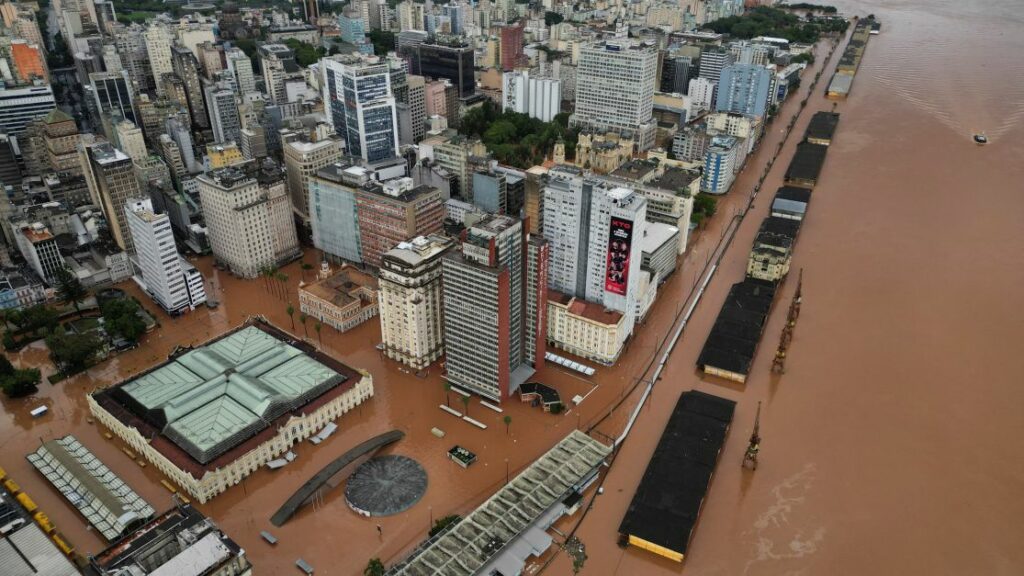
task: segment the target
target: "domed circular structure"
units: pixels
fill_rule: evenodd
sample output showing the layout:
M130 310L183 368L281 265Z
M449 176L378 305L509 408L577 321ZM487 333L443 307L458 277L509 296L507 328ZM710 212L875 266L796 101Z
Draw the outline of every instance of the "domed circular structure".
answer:
M390 516L407 510L422 498L427 488L427 474L421 465L413 459L398 455L386 455L373 458L358 467L348 480L345 490L346 501L353 510L365 516Z

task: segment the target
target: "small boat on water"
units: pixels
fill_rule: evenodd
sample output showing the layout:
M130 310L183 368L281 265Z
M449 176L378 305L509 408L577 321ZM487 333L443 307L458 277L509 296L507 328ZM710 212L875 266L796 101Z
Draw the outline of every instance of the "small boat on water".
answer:
M983 133L978 133L974 134L973 138L974 142L980 145L988 144L987 136Z

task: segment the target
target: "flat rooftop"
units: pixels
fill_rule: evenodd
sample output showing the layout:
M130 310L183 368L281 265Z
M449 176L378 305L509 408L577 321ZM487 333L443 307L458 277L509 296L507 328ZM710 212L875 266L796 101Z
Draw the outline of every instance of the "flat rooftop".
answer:
M469 576L474 574L526 530L550 508L574 492L597 468L611 452L610 447L577 430L573 431L561 441L452 528L424 546L417 548L410 557L392 568L387 574L394 576Z
M376 278L350 266L343 266L337 272L322 280L303 286L301 290L326 301L331 302L334 306L343 307L356 303L369 306L371 302L365 301L354 294L357 290L366 289L376 293L378 289L378 283Z
M776 289L773 283L762 280L749 278L733 285L725 301L707 338L696 364L702 368L714 367L738 374L748 374L754 356L762 335L767 317L772 305Z
M785 174L786 180L796 179L816 181L820 174L828 151L828 147L823 145L814 144L807 142L803 142L797 145L797 149L789 165Z
M548 289L548 301L555 302L566 307L570 314L602 324L607 325L616 325L620 323L623 317L622 313L606 309L602 304L591 302L573 297L554 290Z
M690 391L682 394L667 424L619 529L619 533L642 539L682 555L686 553L734 414L736 402L697 391Z
M831 140L837 127L840 115L839 113L824 111L819 111L813 115L805 133L805 138L811 138L825 140Z
M152 438L151 445L178 466L200 479L205 470L216 469L277 434L277 430L292 414L316 408L352 387L361 377L356 371L321 353L308 344L293 340L289 335L262 321L254 320L198 348L179 350L167 361L132 379L94 393L97 403L128 426L136 427L144 436Z

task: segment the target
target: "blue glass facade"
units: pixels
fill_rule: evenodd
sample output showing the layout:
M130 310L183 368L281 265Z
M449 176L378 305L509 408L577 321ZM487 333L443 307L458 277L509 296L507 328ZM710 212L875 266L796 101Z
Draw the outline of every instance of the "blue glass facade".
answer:
M723 112L730 112L763 117L767 112L773 74L769 69L763 66L752 64L733 64L722 69L720 80L717 90L716 103L716 111Z
M315 177L310 180L310 217L314 246L335 257L357 263L362 263L362 254L358 222L357 206L354 191L346 185L319 177Z

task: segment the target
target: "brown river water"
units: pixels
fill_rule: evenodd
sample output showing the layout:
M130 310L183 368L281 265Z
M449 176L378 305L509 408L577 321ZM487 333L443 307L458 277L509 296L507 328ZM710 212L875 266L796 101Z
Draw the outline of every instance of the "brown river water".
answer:
M646 406L577 531L590 555L582 574L1024 574L1024 378L1023 311L1017 302L1024 285L1024 30L1019 1L941 1L840 2L846 14L876 14L883 22L882 34L872 38L849 100L837 104L842 119L795 251L794 270L804 268L804 304L783 377L769 375L770 362L796 282L785 282L745 387L699 376L693 363L730 285L743 277L748 248L811 113L833 107L822 95L840 51L827 63L828 42L818 45L818 63L805 77L799 98L791 98L706 229L701 231L619 364L587 380L547 365L536 378L555 385L565 398L592 392L580 406L559 417L510 401L503 406L514 420L507 431L499 415L473 401L468 413L490 427L482 432L436 408L446 401L436 365L427 375L414 376L375 351L381 335L375 319L343 335L324 327L322 347L340 360L373 373L376 396L338 421L340 431L318 447L303 442L296 461L279 471L262 470L200 508L245 548L260 574L290 574L300 556L325 575L359 575L370 556L392 563L424 537L432 518L469 511L571 429L596 424L601 435L618 435L639 394L626 394L656 353L733 215L741 210L818 69L826 69L748 216L744 219ZM97 551L106 545L23 458L41 442L72 433L159 510L171 505L156 469L135 464L89 420L83 396L96 387L119 381L162 360L174 345L201 343L258 312L302 337L305 331L285 315L286 300L295 303L301 269L290 265L287 296L274 295L262 281L241 281L212 269L207 259L195 263L223 292L218 310L202 309L177 320L158 314L163 327L132 350L58 385L44 384L36 398L4 402L0 417L0 462L83 554ZM616 545L616 531L678 394L693 387L738 401L735 419L684 565ZM315 510L307 508L279 529L268 518L302 482L346 449L393 427L406 432L406 438L385 451L416 457L428 471L429 485L424 499L404 514L369 520L349 511L339 490L328 491ZM739 469L758 401L763 401L761 465L755 473ZM41 343L15 354L14 362L52 371ZM466 471L444 458L454 443L478 453L479 461ZM569 562L559 554L544 572L569 575ZM270 530L281 540L274 549L259 539L259 530ZM992 142L983 148L972 143L970 133L984 130ZM52 409L36 421L27 412L43 402ZM577 525L580 514L557 525L564 532ZM435 425L448 433L442 440L430 434Z

